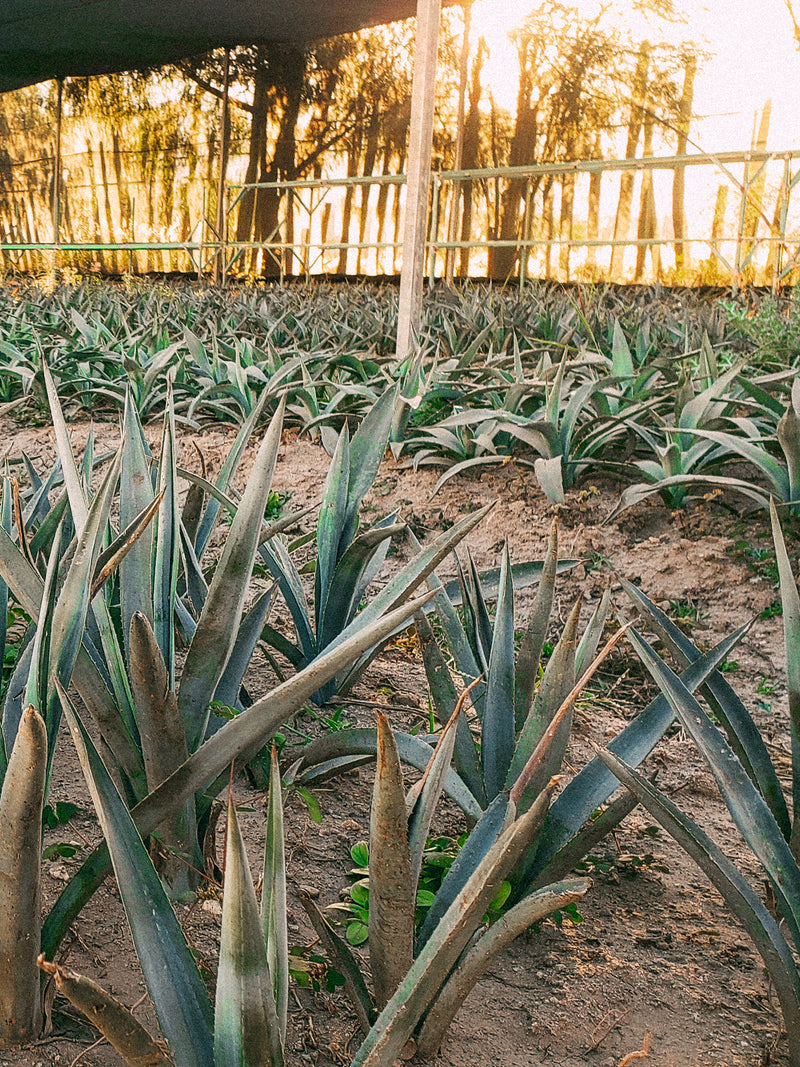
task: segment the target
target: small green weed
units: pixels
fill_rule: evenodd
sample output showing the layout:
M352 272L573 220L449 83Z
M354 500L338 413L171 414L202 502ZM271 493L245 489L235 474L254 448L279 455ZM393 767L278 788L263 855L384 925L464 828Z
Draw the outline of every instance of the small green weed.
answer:
M369 852L366 842L359 842L351 848L350 852L354 867L350 873L357 879L345 891L345 900L329 906L342 914L342 922L346 925L345 938L353 946L364 943L368 936L369 904ZM415 926L419 929L441 886L447 873L466 840L466 834L456 838L444 836L427 839L416 898ZM511 892L511 883L505 880L499 888L484 917L484 922L493 923L502 915Z
M328 965L324 957L311 951L311 946L293 946L289 951L289 972L295 982L303 988L309 988L316 992L324 990L330 993L345 985L345 979L340 973Z

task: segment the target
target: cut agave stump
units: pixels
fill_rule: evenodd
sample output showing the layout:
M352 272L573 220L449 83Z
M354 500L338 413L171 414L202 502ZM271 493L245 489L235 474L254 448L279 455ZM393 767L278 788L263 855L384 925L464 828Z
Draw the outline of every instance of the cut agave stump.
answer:
M41 832L47 757L47 733L43 719L33 707L28 707L22 716L0 796L0 964L0 1047L26 1042L38 1037L41 1031L41 1011L37 962L39 951L41 914L40 901L40 870Z

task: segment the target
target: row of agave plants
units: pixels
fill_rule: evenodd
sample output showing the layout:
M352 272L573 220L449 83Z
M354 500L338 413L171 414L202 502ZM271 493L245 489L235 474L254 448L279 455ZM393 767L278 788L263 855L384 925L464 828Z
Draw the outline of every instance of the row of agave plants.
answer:
M627 296L608 288L566 291L550 286L515 292L476 287L430 293L419 347L408 361L398 366L392 348L397 299L391 288L313 286L230 293L212 289L116 288L95 284L45 295L36 290L0 290L0 398L11 404L44 397L43 363L50 363L67 411L97 416L122 411L129 393L142 421L160 416L167 406L167 377L177 418L192 423L209 418L242 424L265 395L271 413L285 397L286 419L333 447L337 430L349 419L359 420L390 384L399 384L403 398L391 427L391 448L406 464L444 467L437 489L459 473L513 460L533 474L550 500L558 503L576 482L607 471L623 484L620 508L657 493L673 508L710 492L739 495L764 508L770 494L783 505L800 505L800 386L796 386L800 306L795 300L784 311L766 300L753 320L725 303L643 289Z
M35 1040L41 1028L41 968L132 1064L283 1065L290 972L281 794L376 760L367 867L369 970L308 896L303 898L311 921L352 999L364 1036L352 1064L389 1067L413 1038L421 1056L433 1055L467 991L506 944L533 923L589 892L590 880L569 875L577 863L640 802L705 870L760 951L781 1004L793 1067L800 1067L800 979L793 952L800 949L800 601L774 507L772 517L786 633L794 779L788 803L769 753L747 709L717 669L749 627L745 625L703 653L642 592L622 581L628 604L656 631L677 669L675 673L624 617L601 649L612 596L606 593L582 629L580 599L554 640L551 619L556 575L574 561L559 560L555 526L542 561L513 565L506 550L496 571L481 573L462 548L456 583L442 583L435 570L483 518L487 508L468 516L425 545L408 536L407 560L391 578L376 583L391 542L407 531L394 514L366 530L358 525L359 507L377 472L402 402L397 385L386 390L351 437L345 425L337 440L316 521L314 587L303 581L287 532L298 517L264 520L287 401L269 421L241 496L232 481L267 399L253 408L214 482L179 467L170 395L157 458L147 448L131 389L126 395L122 441L114 457L74 456L53 378L45 364L43 374L60 459L46 477L32 469L26 490L7 478L0 508L0 596L13 598L32 621L2 704L0 816L1 909L0 1042ZM289 768L268 755L269 803L260 903L229 793L221 942L214 998L202 980L170 901L194 892L212 805L237 767L259 758L272 736L309 702L321 702L352 685L379 647L411 623L417 628L438 729L427 738L396 731L379 715L375 728L339 730L309 744ZM636 770L677 717L706 758L737 826L763 866L776 898L781 926L737 868L695 824ZM157 1043L113 996L56 961L68 926L112 868L165 1042ZM40 906L42 819L64 717L103 828L103 843L85 859L42 921ZM662 690L611 742L566 783L562 777L576 699L613 646L627 636ZM460 806L470 830L420 926L415 921L415 902L428 837L443 793ZM259 696L243 683L254 650L264 642L284 658L286 678ZM274 599L281 596L294 623L294 641L268 623ZM257 561L273 574L275 584L252 600L250 579ZM536 585L529 617L517 618L514 587ZM224 514L231 520L216 560L208 552L212 531ZM484 918L505 882L510 894L496 923ZM422 772L407 792L402 764Z

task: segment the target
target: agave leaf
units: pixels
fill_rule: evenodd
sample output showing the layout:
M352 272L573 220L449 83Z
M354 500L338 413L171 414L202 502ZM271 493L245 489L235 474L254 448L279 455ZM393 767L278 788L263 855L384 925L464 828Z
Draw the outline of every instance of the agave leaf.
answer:
M598 814L592 813L592 818L553 856L544 869L539 871L536 876L525 884L525 876L519 880L522 893L541 888L554 881L566 877L584 858L595 850L596 846L617 828L625 817L632 812L638 803L637 797L626 789L622 795L611 802Z
M155 499L151 481L147 447L132 394L130 388L126 392L123 427L122 462L120 480L120 522L124 529ZM138 539L120 566L120 596L124 641L129 639L131 616L138 610L152 621L153 615L152 582L152 562L153 538L149 536Z
M777 993L782 1009L793 1063L800 1057L800 982L795 961L775 920L738 870L696 823L678 809L674 804L631 768L607 751L598 751L598 755L628 789L634 792L639 801L701 868L724 898L728 906L750 936L763 960Z
M350 625L328 646L329 651L334 649L353 632L357 632L400 604L421 584L442 560L484 517L494 505L490 504L461 520L439 536L406 564L383 588L356 617ZM362 668L369 656L365 656L346 674L344 685ZM372 645L370 652L377 646Z
M563 505L565 501L563 478L563 460L560 455L549 458L537 458L534 462L534 472L542 490L549 501L557 505Z
M285 404L282 400L263 440L245 491L232 524L221 556L214 573L197 627L186 657L178 693L178 707L184 727L189 751L194 751L205 735L210 703L233 647L243 612L244 603L257 550L260 531L280 442Z
M53 609L49 640L49 672L65 686L69 684L82 642L89 605L91 579L107 522L119 470L119 453L111 466L87 514L72 561ZM59 720L55 692L48 695L47 719L49 736L54 742Z
M463 472L481 466L495 466L507 463L508 457L501 455L481 455L453 464L437 481L431 493L433 497L450 479Z
M55 439L69 501L72 519L79 536L82 532L89 513L81 481L73 453L65 420L51 372L46 360L41 360L41 367L49 403Z
M506 793L499 793L490 803L473 829L449 869L424 919L417 938L417 954L421 950L448 909L461 891L471 875L503 832L515 818L516 812Z
M515 684L515 728L520 731L527 717L538 678L538 670L552 609L558 560L558 542L557 523L555 519L551 526L540 578L533 606L525 629L516 663Z
M400 758L392 731L385 716L377 713L377 765L370 820L369 873L369 947L376 1006L381 1010L392 995L411 964L413 953L416 882L412 878L412 865L408 839L406 806Z
M725 730L729 743L767 802L785 837L789 839L791 826L785 797L764 741L742 701L720 672L713 672L703 684L702 690ZM667 647L678 660L688 664L696 661L701 654L687 636L635 586L620 577L623 588L646 616Z
M457 735L457 721L462 713L462 705L468 694L464 693L440 735L435 749L420 781L410 790L406 800L408 812L408 842L411 861L411 885L415 892L419 880L425 847L436 806L440 797L452 761Z
M481 761L487 799L493 799L504 786L514 753L515 739L514 697L515 693L514 648L514 601L508 547L506 543L503 554L500 592L497 603L487 677L482 726Z
M553 803L539 845L533 870L534 874L541 873L560 851L565 848L594 812L603 805L617 788L617 781L596 756L568 783ZM675 714L665 696L659 694L610 744L608 749L635 767L647 757L674 720ZM744 626L704 654L682 673L682 680L688 691L694 691L729 654L750 627Z
M156 513L160 504L160 498L154 498L133 520L111 544L98 555L92 580L90 594L92 601L116 569L121 566L125 559L140 541L146 540L142 534Z
M471 553L467 550L468 567L463 576L462 588L466 590L464 603L465 609L468 601L472 608L477 628L478 638L484 659L487 664L490 656L493 642L493 627L478 570ZM503 571L501 566L502 580L499 587L499 596L502 589L507 597L508 567Z
M655 493L681 486L696 486L706 489L721 489L735 491L754 501L758 506L766 508L768 504L768 496L754 484L741 480L718 475L682 474L659 479L652 483L637 483L626 488L622 493L618 504L604 521L609 524L625 509L641 502Z
M61 538L60 531L56 531L48 561L40 611L40 620L35 629L27 681L21 701L25 707L31 706L44 709L44 718L47 723L48 691L51 687L49 671L53 613L56 601ZM52 727L48 732L48 750L54 747L58 727L58 714L54 712ZM14 738L9 738L12 744Z
M318 637L325 612L330 585L341 553L340 548L347 519L346 511L350 473L349 436L346 425L340 434L325 483L317 528L317 557L315 577L315 597L317 632Z
M344 540L347 545L355 535L355 524L360 503L374 481L388 442L394 408L398 397L399 383L385 391L367 413L356 431L350 444L350 472L348 481L346 510L347 518L344 530Z
M170 690L175 690L175 642L174 619L178 564L180 547L179 518L175 465L176 459L175 424L172 384L168 381L167 399L162 436L157 490L162 502L159 507L153 566L153 629L168 672Z
M420 643L430 696L440 721L447 722L458 703L458 696L447 664L423 612L415 615L415 627ZM481 804L485 806L486 798L480 767L479 752L466 718L466 714L462 711L459 716L456 729L454 760L458 772L468 788Z
M631 643L669 701L687 732L691 735L710 767L723 797L739 830L762 864L775 889L776 894L791 930L796 944L800 949L800 871L776 822L765 802L725 739L681 681L634 630L631 634Z
M129 643L131 667L131 686L135 703L148 789L154 789L188 758L188 752L174 692L168 688L168 676L165 664L148 619L137 611L132 618ZM190 799L159 827L158 836L165 848L164 867L160 873L176 897L197 890L193 871L202 866L197 840L197 829L194 800Z
M298 891L300 899L308 915L310 921L331 961L344 977L346 990L355 1010L360 1026L364 1034L368 1032L375 1016L371 997L364 981L360 967L347 943L338 935L307 892L300 887Z
M789 488L789 500L796 501L800 498L800 377L796 377L792 387L790 402L778 422L776 430L776 436L786 459Z
M258 597L242 621L226 666L214 692L214 700L224 705L233 706L238 699L244 676L264 627L265 621L273 604L277 591L277 582Z
M48 553L56 528L62 528L62 540L66 541L72 528L71 518L67 510L68 500L66 492L62 491L59 495L54 505L46 514L30 540L29 547L35 559L40 553L45 555Z
M135 806L131 813L141 834L145 836L153 832L164 819L197 792L214 784L235 759L245 763L258 752L280 726L291 718L320 687L374 642L383 640L425 604L430 595L417 598L391 612L368 628L352 634L337 648L328 650L300 673L288 679L224 726L204 743L170 778ZM108 870L108 860L101 848L91 854L64 890L47 917L41 945L47 955L52 955L64 934L84 903L102 881ZM473 798L473 809L480 816L480 809Z
M214 485L211 489L217 489L223 492L227 489L237 469L250 437L261 415L268 396L268 391L264 390L260 398L239 430L236 438L224 462ZM209 500L200 522L194 542L197 557L201 560L209 540L219 512L220 502L214 493L209 491ZM186 477L188 473L182 471L181 476Z
M37 1038L41 1030L41 1008L36 960L39 953L39 934L41 923L41 829L48 758L47 733L44 721L34 707L28 707L22 715L0 794L0 903L3 919L0 929L0 952L4 961L0 978L0 1017L3 1021L3 1039L12 1042L28 1042Z
M204 488L196 482L191 482L187 491L181 515L181 526L195 551L195 544L206 496ZM205 473L205 466L203 462L203 473Z
M300 576L284 544L279 540L275 540L272 544L261 544L259 552L273 576L278 582L281 593L290 612L300 646L307 661L312 661L317 649L316 638L309 618L305 593Z
M423 613L418 613L414 619L415 628L420 644L430 696L435 713L441 722L447 722L452 714L458 701L458 695L447 663L437 643L432 629Z
M775 494L784 502L791 500L791 487L786 469L764 449L753 443L732 433L696 428L689 432L720 445L730 451L741 456L756 467L769 481Z
M130 1067L169 1067L173 1062L160 1046L151 1037L129 1010L118 1000L91 980L74 972L45 960L41 955L38 961L39 968L54 979L57 991L85 1015Z
M511 572L515 591L536 583L542 579L543 561L534 560L511 564ZM497 598L499 588L500 566L479 571L480 584L484 599L488 601ZM460 590L458 579L443 582L442 586L454 606L460 605ZM559 575L574 569L581 561L577 559L566 559L558 561L556 570ZM411 542L419 546L415 538Z
M379 1016L353 1060L350 1067L384 1067L394 1062L472 935L506 875L514 866L543 822L555 781L540 796L530 810L507 828L478 865L416 958L396 991Z
M2 744L0 744L0 763L4 777L7 764L7 755L12 750L18 727L24 708L24 694L30 673L34 646L34 639L37 628L32 622L26 630L14 668L5 693L2 712Z
M143 972L162 1030L168 1041L177 1067L214 1067L211 1007L190 950L132 818L63 689L59 686L62 703L111 856L117 881Z
M377 750L377 731L373 728L351 728L323 735L305 746L302 753L303 766L309 769L309 779L312 772L321 765L336 759L366 755L375 758ZM426 769L432 754L431 746L419 737L397 731L395 737L402 762L422 772ZM458 804L469 818L476 820L481 817L482 809L459 776L450 770L445 779L444 792ZM298 775L298 781L308 780L304 772Z
M611 601L611 588L607 585L585 629L577 648L575 666L576 674L581 674L596 655L605 625Z
M12 527L12 497L9 480L6 476L3 480L2 492L0 494L0 526L10 534ZM5 650L7 635L9 590L6 582L0 579L0 648ZM2 762L4 767L4 758Z
M214 1031L214 1067L240 1067L245 1064L255 1067L282 1067L283 1051L272 983L254 888L245 847L239 827L233 800L229 795L227 813L226 854L219 964L217 980Z
M550 658L519 737L507 774L506 787L511 788L517 780L575 683L576 671L575 667L578 625L581 607L580 597L572 610L559 640ZM519 796L519 807L526 808L539 789L561 766L571 732L572 714L571 709L563 717L537 770Z
M793 824L790 836L792 851L800 863L800 598L774 503L770 501L771 524L779 575L787 669L787 682L792 753L793 811Z
M326 597L324 610L320 616L317 640L319 650L326 647L339 634L355 615L364 591L364 576L380 546L405 529L405 524L400 523L389 526L373 528L356 536L339 559L331 576Z
M287 1020L289 977L289 955L287 921L286 866L284 847L284 837L282 787L277 751L274 745L271 751L269 792L266 813L266 835L262 882L261 911L261 925L266 948L269 971L272 976L281 1043L285 1043Z
M531 755L519 773L510 790L510 798L515 805L519 804L521 798L528 792L533 781L538 782L542 766L549 765L554 749L558 752L558 742L561 738L564 720L570 717L574 703L600 665L631 627L631 622L620 628L611 638L564 699L557 711L552 715L547 726Z
M501 916L477 942L461 957L441 991L426 1013L417 1044L417 1053L423 1060L435 1057L447 1030L464 1000L486 969L503 949L534 923L580 899L592 885L589 879L581 878L550 885L529 895Z

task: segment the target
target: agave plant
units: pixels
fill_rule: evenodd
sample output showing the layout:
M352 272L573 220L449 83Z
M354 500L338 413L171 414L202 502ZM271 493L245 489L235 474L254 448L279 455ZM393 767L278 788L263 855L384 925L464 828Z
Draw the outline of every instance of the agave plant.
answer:
M199 836L210 797L222 786L224 769L234 760L250 760L274 732L325 683L394 631L425 599L398 608L409 583L339 636L339 642L288 682L255 702L225 725L212 721L211 702L216 693L238 694L240 682L263 623L267 593L244 616L243 608L249 577L261 537L270 534L263 521L272 467L280 438L280 411L266 432L251 477L237 508L218 487L204 483L211 501L188 532L175 507L174 425L168 412L156 491L150 483L150 470L135 412L130 405L125 439L105 485L89 507L57 401L53 399L53 411L71 519L83 538L92 529L97 544L105 532L117 472L122 471L121 514L135 514L100 562L97 579L72 579L62 591L79 621L69 631L70 649L76 660L72 679L101 737L126 801L146 836L155 834L161 840L165 873L178 893L193 888L189 865L200 858ZM51 637L46 614L55 580L54 565L48 582L31 563L27 536L20 531L18 546L4 529L0 534L0 569L20 604L43 628L39 644L46 650L28 660L37 664L39 692L44 692L49 674L38 662L60 648L61 630ZM102 849L90 856L45 921L41 945L52 954L69 923L108 870L108 856ZM197 562L221 503L235 512L226 543L208 587ZM127 552L116 593L106 597L101 587L115 559ZM19 702L5 701L3 735L13 739L12 726L22 713ZM180 671L175 653L175 622L182 626L189 645ZM152 539L134 538L156 511L156 530ZM181 582L198 613L194 617L177 593ZM58 717L46 713L46 730L54 739ZM91 574L88 549L73 557ZM64 669L57 679L65 686L71 678ZM59 559L58 538L50 556ZM247 434L238 440L237 453L243 449ZM88 619L85 634L81 613Z
M545 666L541 661L552 608L558 563L557 532L553 525L534 603L517 652L515 648L514 592L509 555L505 551L496 587L498 600L492 625L480 577L472 564L461 572L463 624L451 597L435 575L428 579L434 593L431 607L436 613L447 641L447 657L434 638L423 612L416 617L432 701L442 722L449 721L456 707L453 766L443 788L473 822L500 797L508 795L520 812L528 809L563 766L571 731L574 704L598 666L623 635L619 630L598 654L597 650L609 606L609 592L602 597L579 641L578 634L580 603L576 604ZM564 876L636 806L627 795L609 804L618 783L595 757L558 794L536 836L511 874L514 899ZM377 752L376 731L368 729L341 730L312 742L303 752L298 780L308 785L360 764ZM667 699L659 697L642 710L610 745L636 766L649 754L675 718ZM684 673L685 684L692 690L703 683L747 630L744 626L703 656L696 649ZM397 731L395 740L403 762L423 771L431 758L427 740ZM469 721L448 666L448 657L453 660L465 686L470 688L475 717Z
M443 732L421 780L406 796L399 752L387 718L378 714L378 758L370 821L369 866L369 951L373 990L370 995L354 955L308 896L301 898L324 945L341 973L366 1036L352 1066L390 1067L413 1034L418 1052L424 1059L436 1054L443 1037L465 996L499 952L533 923L579 899L590 887L589 879L575 879L546 886L523 899L490 929L484 926L483 917L500 886L542 824L555 782L549 783L530 810L519 814L507 796L501 797L484 813L445 879L424 927L415 933L415 902L426 839L452 756L459 708Z
M97 564L119 472L119 462L111 465L74 542L70 566L64 564L60 536L56 536L49 555L47 573L43 583L38 627L19 669L26 669L27 680L19 702L6 700L0 739L0 771L3 780L0 795L0 844L4 874L0 888L6 921L0 938L6 963L0 981L0 1045L37 1038L41 1024L39 981L32 968L41 932L41 821L54 757L62 707L56 686L68 684L78 660L86 668L86 656L80 645L90 604L90 590L99 588L103 581L97 574ZM124 550L120 542L112 546L112 556Z
M790 810L765 743L741 700L720 676L709 680L709 698L721 730L678 678L643 638L631 631L635 647L679 719L709 765L735 825L761 865L777 900L778 922L744 876L736 862L724 854L699 825L616 755L602 750L598 755L614 774L706 873L735 917L741 922L762 958L777 995L785 1023L790 1063L795 1067L800 1063L800 977L794 953L800 950L800 824L798 817L798 780L800 776L797 741L800 700L800 600L774 505L770 509L780 577L786 647L792 756L793 802ZM636 598L662 636L666 633L674 650L678 636L667 631L657 610L639 593Z
M313 602L308 604L298 569L280 540L262 546L260 552L277 582L294 622L297 644L270 627L265 630L265 638L298 669L310 663L326 649L334 647L349 626L365 624L388 607L396 604L423 580L444 557L487 513L487 507L461 521L428 547L421 549L360 613L356 614L372 581L376 578L388 552L390 539L406 527L390 516L364 532L358 529L358 508L374 479L387 444L397 391L390 389L374 405L350 441L346 426L340 433L326 481L316 536L317 550ZM351 682L366 663L369 653L343 675L332 680L314 696L322 702Z
M126 1007L92 982L40 957L38 967L54 977L58 990L86 1015L132 1067L173 1063L177 1067L232 1067L243 1064L282 1067L286 1031L289 970L281 782L277 756L273 751L262 884L261 904L259 908L231 790L228 798L220 953L213 1007L183 933L142 840L123 801L74 710L68 710L69 723L108 846L139 960L169 1051L157 1044Z
M709 382L696 391L695 380L685 377L675 393L674 415L660 417L652 428L634 424L633 428L639 440L645 443L652 456L634 461L634 468L645 474L646 482L637 482L625 489L614 514L658 492L669 506L680 507L699 492L724 490L746 496L760 506L767 506L767 496L759 485L720 473L722 467L734 458L745 458L758 465L782 500L789 499L792 491L778 463L761 445L765 412L769 413L768 397L759 395L761 417L741 413L748 407L744 386L740 386L743 367L737 363L722 374L717 374L707 342L701 350L705 372L698 375L699 382ZM783 426L789 429L785 420L778 438L786 437ZM751 394L755 391L752 385L747 388Z

